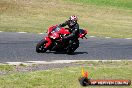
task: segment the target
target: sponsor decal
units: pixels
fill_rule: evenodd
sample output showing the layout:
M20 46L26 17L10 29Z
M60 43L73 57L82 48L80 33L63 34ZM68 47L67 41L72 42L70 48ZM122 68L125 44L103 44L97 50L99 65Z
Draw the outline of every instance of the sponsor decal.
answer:
M79 81L82 86L87 86L94 85L107 86L127 86L131 85L131 80L123 79L92 79L88 77L89 75L89 73L88 72L84 72L84 68L82 68L82 75L83 76L79 77Z

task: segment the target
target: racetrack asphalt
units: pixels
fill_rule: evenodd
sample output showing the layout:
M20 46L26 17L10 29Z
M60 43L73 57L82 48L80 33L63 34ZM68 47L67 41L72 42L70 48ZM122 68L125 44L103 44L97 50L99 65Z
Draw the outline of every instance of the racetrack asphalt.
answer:
M80 47L75 51L74 55L69 55L61 53L50 52L42 53L37 53L36 54L35 49L37 42L41 40L45 34L41 34L27 33L17 33L5 32L1 32L0 35L0 62L17 62L36 61L43 61L62 60L132 60L132 39L110 38L104 38L88 37L88 39L80 39Z

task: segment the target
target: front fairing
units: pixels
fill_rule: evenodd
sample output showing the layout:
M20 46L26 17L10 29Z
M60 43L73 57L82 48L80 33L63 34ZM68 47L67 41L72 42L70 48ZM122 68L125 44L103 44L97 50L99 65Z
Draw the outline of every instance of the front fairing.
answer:
M64 28L62 27L56 26L52 26L54 27L50 27L48 32L48 36L53 39L59 39L60 37L60 35L66 35L70 34L70 32Z
M48 31L48 36L53 39L56 39L60 37L59 34L60 28L57 26L53 26L49 28Z

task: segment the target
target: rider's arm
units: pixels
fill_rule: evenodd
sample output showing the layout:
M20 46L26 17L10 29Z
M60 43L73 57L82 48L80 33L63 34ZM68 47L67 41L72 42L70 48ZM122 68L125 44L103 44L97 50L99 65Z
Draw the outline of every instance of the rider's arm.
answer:
M72 29L72 33L69 35L64 37L63 40L71 39L71 40L75 38L78 38L79 34L79 24L76 24L73 30Z
M64 27L69 23L67 21L61 24L59 24L60 27Z

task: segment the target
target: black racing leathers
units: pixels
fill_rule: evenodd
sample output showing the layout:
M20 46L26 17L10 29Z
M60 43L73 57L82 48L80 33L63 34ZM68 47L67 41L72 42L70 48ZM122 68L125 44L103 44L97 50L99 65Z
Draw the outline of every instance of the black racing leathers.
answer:
M71 34L67 36L64 37L63 40L77 40L79 36L79 24L77 23L73 25L72 24L70 21L70 20L67 21L59 25L61 27L68 26L69 28L69 30Z
M73 45L72 48L74 52L79 46L79 39L78 41L79 33L79 24L77 23L73 25L72 26L70 20L69 20L67 21L66 22L59 25L61 27L67 26L68 25L70 33L72 33L70 35L66 36L62 39L62 42L66 42L70 40L71 40L71 43L75 42L76 43L71 45ZM69 47L70 49L70 46Z

